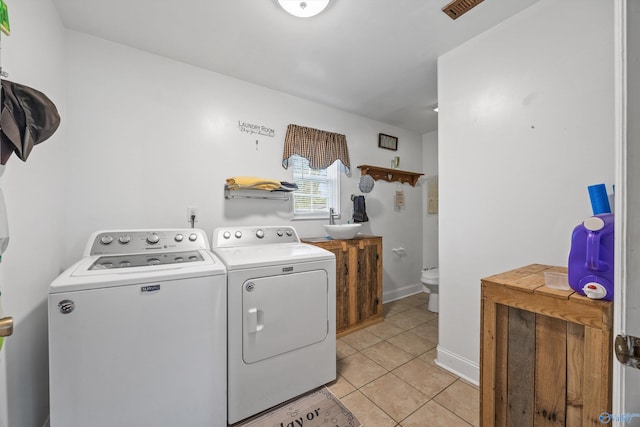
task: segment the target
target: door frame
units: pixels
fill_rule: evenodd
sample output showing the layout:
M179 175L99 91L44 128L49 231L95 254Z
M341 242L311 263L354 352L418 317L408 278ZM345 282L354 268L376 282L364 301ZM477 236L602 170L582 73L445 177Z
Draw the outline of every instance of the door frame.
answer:
M626 273L627 251L626 243L627 207L627 73L627 0L614 0L614 129L615 163L615 187L616 191L614 208L616 217L615 232L615 260L614 315L613 336L623 333L626 329L625 321L626 317L626 290L627 282ZM625 366L613 359L612 376L612 413L617 414L625 413L626 404L625 399Z

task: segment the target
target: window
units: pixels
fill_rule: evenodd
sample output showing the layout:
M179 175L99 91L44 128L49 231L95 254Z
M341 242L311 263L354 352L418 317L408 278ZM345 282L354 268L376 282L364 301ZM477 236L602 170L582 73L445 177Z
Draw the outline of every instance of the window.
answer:
M335 162L326 169L315 170L310 168L308 159L295 155L290 158L292 169L293 182L299 187L293 194L293 210L294 218L328 218L330 208L334 208L336 212L340 212L339 199L339 184L338 161Z

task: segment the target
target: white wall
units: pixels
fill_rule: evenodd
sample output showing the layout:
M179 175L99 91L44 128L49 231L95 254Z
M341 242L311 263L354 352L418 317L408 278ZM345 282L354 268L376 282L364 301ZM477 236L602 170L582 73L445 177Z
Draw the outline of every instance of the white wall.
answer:
M424 171L427 176L423 188L423 259L422 264L424 268L428 268L437 267L439 262L438 251L438 214L431 214L427 213L428 201L429 194L427 181L438 179L438 132L434 131L423 135L423 165Z
M586 186L603 182L611 188L614 177L613 114L613 3L596 0L544 0L441 57L438 66L439 86L440 260L441 276L438 362L474 381L478 381L480 295L480 278L531 263L566 265L572 228L592 214Z
M69 210L65 227L69 245L65 254L67 265L78 258L89 234L98 228L185 227L187 206L197 206L201 214L197 226L210 233L217 226L293 224L303 237L327 235L321 225L329 221L291 221L291 207L289 202L256 200L225 200L223 194L225 178L237 175L251 175L291 181L291 173L281 166L283 143L287 125L292 123L345 134L349 145L352 169L351 178L342 174L341 185L342 222L351 217L351 194L358 194L357 185L360 172L356 165L369 164L389 167L392 157L400 155L402 169L420 171L422 167L422 143L420 135L184 64L68 30L66 34L67 59L69 168L67 202ZM384 291L386 300L414 290L420 275L422 257L421 188L378 181L366 200L370 222L363 226L364 233L383 235ZM238 121L259 124L275 129L275 138L247 134L239 130ZM379 132L399 137L398 152L377 148ZM394 209L394 191L401 188L405 191L405 208ZM407 256L399 257L390 252L393 247L405 247Z
M62 26L50 0L23 0L8 3L12 33L9 37L2 35L2 68L9 73L8 79L37 89L45 93L57 106L63 121L55 135L34 148L26 163L14 156L8 161L5 172L0 181L5 196L11 239L0 266L0 283L5 313L14 317L15 324L14 335L6 340L0 355L0 426L42 427L48 415L48 387L47 310L46 301L49 283L59 272L62 264L64 241L64 176L67 160L64 138L65 118L63 77L64 71Z

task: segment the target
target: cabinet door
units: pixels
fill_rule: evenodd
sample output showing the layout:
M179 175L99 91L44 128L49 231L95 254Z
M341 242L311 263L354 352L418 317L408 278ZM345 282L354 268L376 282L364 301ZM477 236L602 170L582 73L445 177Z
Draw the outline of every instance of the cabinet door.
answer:
M379 293L381 286L379 282L380 270L380 249L381 245L375 240L366 241L361 247L357 247L357 260L356 299L356 323L365 320L381 313L381 302Z
M349 316L350 302L350 298L348 252L343 251L341 247L326 247L325 245L324 249L328 250L336 255L336 330L338 333L347 329L350 324Z

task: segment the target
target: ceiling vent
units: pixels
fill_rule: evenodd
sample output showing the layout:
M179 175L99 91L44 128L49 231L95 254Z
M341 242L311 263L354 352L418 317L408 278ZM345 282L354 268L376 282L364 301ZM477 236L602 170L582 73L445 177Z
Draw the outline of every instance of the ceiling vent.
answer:
M454 0L441 10L454 20L470 10L482 2L484 0Z

